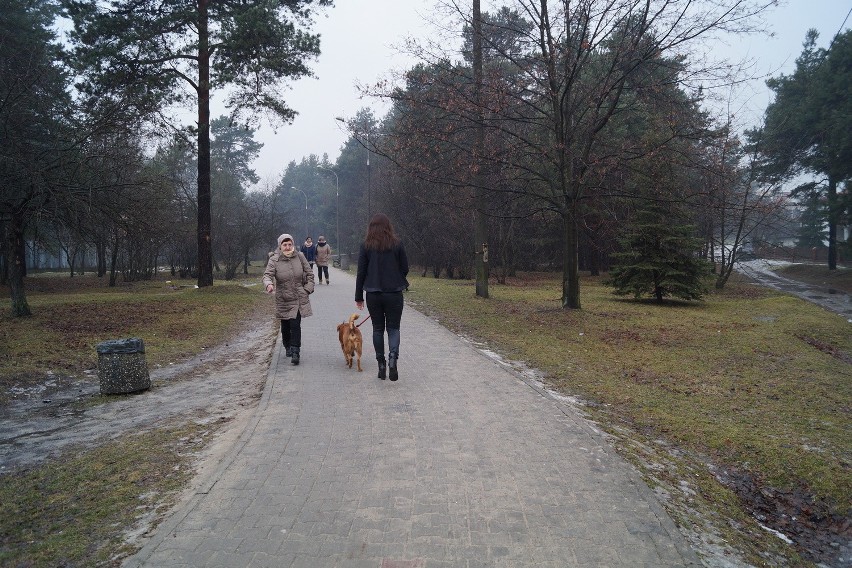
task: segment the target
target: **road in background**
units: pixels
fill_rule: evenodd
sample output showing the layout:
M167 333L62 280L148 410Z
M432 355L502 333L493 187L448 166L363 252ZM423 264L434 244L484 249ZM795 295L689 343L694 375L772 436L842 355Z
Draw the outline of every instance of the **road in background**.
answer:
M764 286L784 292L790 293L840 315L852 324L852 296L840 290L832 289L828 286L822 287L786 278L779 275L775 271L778 267L791 264L787 262L761 259L736 263L736 269Z

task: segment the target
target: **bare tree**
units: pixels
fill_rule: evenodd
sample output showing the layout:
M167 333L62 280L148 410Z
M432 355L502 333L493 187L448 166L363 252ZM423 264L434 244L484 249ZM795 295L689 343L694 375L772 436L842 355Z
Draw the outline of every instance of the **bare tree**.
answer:
M561 252L563 271L561 302L564 308L580 308L578 251L585 204L591 196L605 190L599 183L613 166L662 149L675 140L692 137L706 127L693 111L698 103L698 86L719 81L731 67L705 58L713 38L722 33L757 31L761 12L774 2L767 0L721 0L710 3L685 0L627 0L619 2L600 0L516 0L505 2L525 23L512 26L513 40L508 43L493 21L484 20L482 38L489 56L483 96L480 100L458 88L451 105L442 105L436 97L427 102L433 109L452 114L465 130L482 121L490 131L484 144L495 151L482 154L494 162L491 168L509 175L515 183L503 185L503 190L535 199L541 209L555 212L561 220ZM637 146L629 136L614 136L612 130L635 122L642 123L652 104L672 115L658 134L658 148L649 148L643 138ZM464 76L460 67L451 65L445 50L429 45L419 47L417 54L430 65L442 68L447 75ZM473 19L467 6L450 0L447 4L470 27ZM452 150L461 152L461 145L448 138ZM486 104L485 119L474 107Z
M707 161L701 171L705 193L701 209L705 216L705 238L708 244L709 256L719 267L715 284L716 289L723 289L741 256L745 246L751 239L757 229L768 224L787 206L789 198L781 192L781 186L761 178L760 145L759 140L747 148L742 148L739 139L731 134L731 121L719 130L719 136L707 143L705 157Z

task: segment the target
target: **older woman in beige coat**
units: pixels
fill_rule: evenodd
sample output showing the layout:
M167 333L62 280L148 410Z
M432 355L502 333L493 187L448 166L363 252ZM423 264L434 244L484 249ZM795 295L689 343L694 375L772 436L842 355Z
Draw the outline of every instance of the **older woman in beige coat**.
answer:
M305 256L296 250L292 236L288 234L283 234L278 237L278 250L270 255L262 280L267 293L275 293L276 303L276 315L281 321L282 342L293 365L298 365L300 360L301 332L301 317L311 317L312 313L309 296L314 290L314 274Z
M328 265L331 258L332 252L331 248L326 241L324 236L320 235L318 238L318 242L315 248L315 258L318 271L319 283L322 284L323 280L323 275L325 275L326 285L330 285Z

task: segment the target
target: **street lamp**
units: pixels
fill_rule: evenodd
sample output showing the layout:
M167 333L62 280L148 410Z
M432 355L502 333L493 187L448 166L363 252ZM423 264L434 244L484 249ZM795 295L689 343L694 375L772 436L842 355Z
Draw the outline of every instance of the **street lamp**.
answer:
M322 170L331 172L335 175L336 183L336 245L338 252L338 264L341 265L341 244L339 236L339 178L337 172L331 168L320 165L316 167Z
M370 149L366 147L367 151L366 163L367 173L368 197L368 221L371 217L371 178L370 155Z
M291 189L301 192L305 198L305 235L307 236L309 235L308 214L308 203L307 196L305 192L291 185ZM295 247L295 242L294 245Z

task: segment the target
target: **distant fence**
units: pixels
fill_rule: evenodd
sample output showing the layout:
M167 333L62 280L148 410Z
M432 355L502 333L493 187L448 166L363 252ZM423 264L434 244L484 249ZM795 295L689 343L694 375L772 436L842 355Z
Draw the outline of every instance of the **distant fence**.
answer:
M827 262L828 258L828 247L814 247L810 248L804 247L772 246L755 247L754 251L757 257L773 260L779 260L791 262L816 262L820 263ZM844 260L841 248L838 248L838 263Z
M343 270L348 270L357 268L357 254L353 253L343 253L339 255L333 255L333 266L334 266Z

